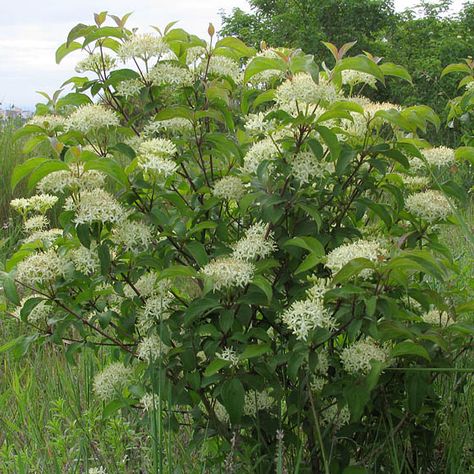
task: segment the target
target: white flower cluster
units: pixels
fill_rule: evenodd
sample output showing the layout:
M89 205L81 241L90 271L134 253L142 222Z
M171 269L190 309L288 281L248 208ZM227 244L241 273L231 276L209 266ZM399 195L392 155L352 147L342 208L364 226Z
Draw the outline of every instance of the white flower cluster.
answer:
M378 361L384 363L388 360L388 352L386 348L382 347L370 338L369 338L355 342L342 350L340 358L345 371L351 374L368 374L372 368L371 361Z
M242 83L242 73L239 64L235 61L230 58L223 56L212 56L209 62L208 67L208 74L213 75L230 77L234 83ZM205 62L202 62L200 67L205 68L206 64Z
M275 400L270 394L268 390L260 392L253 390L248 391L245 395L244 413L248 416L255 417L259 411L271 410L275 404Z
M28 233L45 230L49 223L48 218L43 215L36 215L24 221L24 230Z
M24 243L41 242L46 248L51 247L53 243L57 240L58 237L62 236L63 232L62 229L54 228L53 229L41 230L36 231L24 239Z
M243 183L239 177L233 176L226 176L214 183L213 192L214 196L221 199L230 200L234 200L239 201L245 193L245 188Z
M329 361L326 352L320 352L318 355L318 363L315 369L315 374L313 374L311 378L310 385L311 390L318 392L322 390L324 386L327 382L327 374L329 367Z
M342 84L351 86L352 87L357 84L363 83L368 85L371 87L375 88L377 79L370 74L359 71L353 70L343 70L342 73Z
M263 161L270 161L277 157L279 153L278 149L274 142L270 138L266 138L262 140L253 144L250 148L246 154L244 158L244 171L248 173L256 173L259 166Z
M252 263L232 257L219 257L207 264L202 268L201 273L212 281L213 290L218 291L224 289L235 287L244 287L250 283L253 277L255 271L255 267Z
M153 272L149 272L142 275L133 286L139 291L140 295L144 298L156 297L165 295L168 293L170 286L170 281L166 279L158 280L158 274ZM125 295L129 298L136 296L135 291L131 288L127 286L124 290Z
M144 86L141 80L137 78L131 79L123 81L117 84L116 91L118 94L126 98L137 96L143 88Z
M159 326L160 322L166 319L170 316L172 299L169 292L165 291L160 295L151 297L146 299L145 305L138 315L137 324L138 329L143 333L147 333L154 327Z
M53 195L47 194L39 194L41 195L36 195L29 198L21 198L13 199L10 204L12 208L21 214L24 215L31 211L42 213L44 213L55 205L58 201L58 197Z
M129 37L120 47L118 54L119 58L124 62L130 59L138 58L147 61L151 58L163 55L170 52L170 48L162 38L149 33L143 34L135 34Z
M426 160L428 164L434 167L443 167L450 166L455 163L455 153L453 149L443 146L438 147L424 150L423 149L422 153Z
M430 184L430 180L428 177L420 176L413 176L402 174L404 175L400 175L406 188L413 191L416 191L427 188Z
M424 314L422 316L423 321L426 323L437 326L446 327L454 323L455 322L446 311L440 311L436 309L432 309Z
M331 425L338 429L350 422L350 412L346 404L340 409L338 405L336 399L333 399L330 405L324 409L321 413L321 421L323 426Z
M93 170L89 170L85 171L83 165L78 163L70 164L70 170L65 170L57 171L49 174L40 180L37 185L38 191L42 193L49 192L56 193L62 193L68 190L92 190L103 186L105 179L105 175L99 171Z
M291 164L292 173L301 184L306 184L311 182L311 178L316 178L323 177L326 170L328 170L328 163L319 161L317 157L312 152L299 152L292 161Z
M33 254L28 257L17 265L16 278L22 283L33 286L40 285L54 281L57 278L65 275L67 263L66 259L58 255L54 250L51 249L46 251Z
M28 123L30 125L36 125L49 130L53 130L57 128L61 128L65 127L66 123L66 118L59 115L48 114L46 115L36 115L31 118Z
M203 59L203 58L206 53L206 48L202 46L193 46L195 47L191 47L186 50L186 63L189 64L193 64Z
M90 275L96 272L100 267L100 263L98 255L96 249L96 245L91 245L91 248L87 248L83 246L77 248L72 250L69 255L72 262L76 270L85 274L86 275Z
M144 135L148 137L152 137L153 135L158 134L164 131L176 134L177 133L184 133L189 132L193 130L193 125L191 121L185 118L179 117L174 117L174 118L163 120L158 120L149 122L144 128Z
M327 309L324 308L323 300L310 297L308 299L294 302L282 315L282 319L284 323L296 337L300 340L306 341L311 331L319 327L331 330L335 328L335 321Z
M160 339L157 335L152 335L146 337L142 339L138 345L137 350L137 356L141 359L150 363L156 360L167 353L169 349Z
M450 204L448 200L442 192L435 190L429 190L417 193L408 196L405 203L406 209L414 215L430 223L440 220L444 220L453 212Z
M267 235L267 225L262 222L258 222L247 229L244 237L234 244L233 249L232 257L245 261L250 261L259 258L264 258L270 255L276 248L276 246L271 233Z
M32 308L27 316L28 322L35 324L46 322L48 318L52 315L53 311L53 307L45 300L41 301ZM15 311L15 317L20 318L21 311L27 301L33 298L37 298L39 296L34 294L29 296L22 299L19 307Z
M257 112L259 113L251 114L247 115L246 120L245 127L246 131L253 135L257 135L274 131L275 125L274 120L266 120L267 112Z
M160 62L150 70L147 79L156 86L165 86L184 87L193 85L194 78L192 73L189 69L172 64L168 62Z
M228 347L226 347L216 356L220 359L230 362L232 367L237 367L240 361L238 353L232 348Z
M128 219L124 219L119 222L117 226L113 229L111 239L115 244L123 248L127 251L131 251L132 253L136 253L148 247L152 240L152 232L150 227L144 223L139 221L133 221Z
M131 367L127 366L120 362L114 362L107 366L99 373L95 376L93 386L96 394L102 401L110 401L116 394L121 392L130 382L132 378L133 372Z
M90 224L94 222L111 223L116 223L122 220L125 215L125 211L118 201L109 193L102 189L96 189L81 193L79 200L75 202L70 198L66 199L65 210L73 210L75 213L74 223L78 224Z
M315 106L319 104L324 105L330 104L336 100L337 96L336 90L332 84L321 78L318 84L313 80L310 74L304 73L297 73L290 79L288 79L277 88L275 95L275 99L277 106L281 109L292 113L296 110L302 113L312 113Z
M89 468L88 473L89 474L107 474L107 473L106 469L102 466L98 467Z
M375 240L367 240L361 239L354 242L341 245L330 252L327 256L326 266L335 274L343 267L352 260L358 258L365 258L375 263L379 258L384 256L386 252L379 241ZM360 272L360 276L363 278L368 278L372 273L372 269L365 269Z
M177 164L168 158L176 154L176 146L169 139L155 138L141 142L138 148L138 166L146 173L148 173L154 176L162 176L166 178L174 173L177 168Z
M113 69L116 65L116 59L106 54L95 53L91 53L77 64L75 70L79 73L87 72L89 71L97 73L99 72L101 73L109 71Z
M75 130L86 134L92 131L97 130L102 128L115 127L120 124L119 118L115 112L99 104L89 104L87 105L83 105L77 108L68 118L66 124L66 128L69 130Z
M157 394L151 393L147 393L140 399L140 403L142 404L144 410L148 412L155 410L157 410L159 406L159 398Z

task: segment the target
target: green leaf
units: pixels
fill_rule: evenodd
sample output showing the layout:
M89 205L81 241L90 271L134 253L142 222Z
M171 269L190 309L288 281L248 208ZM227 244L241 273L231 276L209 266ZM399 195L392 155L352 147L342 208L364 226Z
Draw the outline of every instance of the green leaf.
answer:
M80 242L84 247L89 248L90 248L91 243L91 239L89 227L87 224L79 224L76 226L76 230L77 236Z
M268 304L270 304L272 299L273 293L273 291L271 283L262 275L257 275L252 279L252 284L256 286L266 295Z
M284 247L289 246L295 246L309 251L318 256L322 256L325 255L325 251L324 247L319 240L313 237L309 236L298 236L300 237L295 237L286 241L283 245Z
M110 158L100 158L102 159L89 161L85 163L84 168L86 170L96 170L101 171L109 176L116 181L121 185L127 188L129 187L129 182L127 176L121 166L114 160Z
M103 243L97 249L98 254L100 263L101 271L102 275L106 276L109 274L111 262L111 258L109 249L107 245Z
M408 81L412 85L412 79L409 73L404 67L388 62L389 63L384 63L379 66L380 69L385 76L394 76L402 79Z
M185 277L194 277L198 274L195 269L189 266L179 265L174 265L176 266L171 266L161 271L158 278L161 280L166 278Z
M231 362L227 360L217 358L217 359L212 360L205 370L204 375L205 377L209 377L215 374L225 367L226 367L230 366Z
M455 150L455 158L460 161L466 160L470 162L470 163L474 165L474 147L462 146L464 147L460 147Z
M69 54L74 51L82 48L81 44L73 41L68 44L68 42L64 43L57 49L55 55L57 65L58 64L62 61L63 58Z
M68 94L57 101L56 106L58 108L69 106L75 106L77 107L83 105L92 103L91 99L87 95L80 93L73 93Z
M359 55L359 56L344 58L336 65L334 69L334 73L339 73L345 70L354 70L366 73L371 75L375 77L383 83L385 82L383 73L380 67L372 60L365 56Z
M274 58L256 57L250 61L245 71L244 78L245 83L249 82L252 77L261 72L268 70L275 70L286 71L287 67L286 63L280 58Z
M408 399L408 406L411 412L415 413L419 413L420 409L422 408L423 402L428 392L430 384L429 379L430 375L419 372L410 372L406 374L406 387Z
M215 46L214 53L219 54L219 49L229 49L236 53L237 58L254 56L256 54L256 50L248 46L241 40L235 37L225 37L217 42Z
M19 298L15 283L11 275L7 273L3 273L1 276L4 294L7 299L17 306L21 305L20 304L20 298Z
M193 301L185 311L183 315L185 327L189 327L193 323L195 319L217 309L223 308L217 299L209 297L205 297Z
M431 360L429 354L425 348L421 345L410 341L406 341L399 343L394 346L391 352L391 357L399 357L408 356L421 357L429 361Z
M230 420L233 425L240 423L241 418L243 414L245 401L245 391L240 379L234 378L225 382L224 382L221 393L223 404L229 415Z
M448 74L453 73L460 72L468 74L472 74L472 72L468 65L465 63L457 63L455 64L451 64L445 67L441 73L441 77L443 77Z
M14 190L20 181L24 178L32 171L42 164L51 160L47 158L36 157L38 158L33 158L29 159L23 163L16 166L13 171L11 179L11 185L12 191Z
M50 174L57 171L67 170L69 169L68 165L64 162L59 160L55 160L51 159L37 166L31 174L28 180L27 187L30 192L41 179Z
M352 260L342 267L340 271L334 276L333 281L334 285L342 283L359 274L362 270L367 269L374 269L374 263L366 258L357 258Z
M333 160L337 160L341 151L341 146L338 140L336 135L329 128L322 126L317 126L316 128L318 133L320 134L330 151Z
M185 248L192 256L198 264L201 267L207 264L209 260L205 247L201 242L196 241L192 241L186 244Z
M313 253L310 253L297 268L295 271L295 275L305 272L313 268L322 261L322 260L321 256Z
M243 352L240 356L240 360L246 360L252 358L258 357L270 351L271 349L270 345L268 344L251 344L246 347Z
M122 28L116 27L101 27L103 28L98 28L86 35L84 41L82 45L83 48L92 42L98 39L104 38L113 37L121 39L126 38L126 33Z

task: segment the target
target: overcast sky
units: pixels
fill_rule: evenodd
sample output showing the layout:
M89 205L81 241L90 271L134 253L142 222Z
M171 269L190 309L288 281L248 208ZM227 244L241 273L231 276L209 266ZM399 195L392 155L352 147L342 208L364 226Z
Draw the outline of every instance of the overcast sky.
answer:
M170 21L179 20L179 26L190 32L205 37L209 21L213 22L218 29L220 24L219 9L229 12L235 7L248 10L247 0L58 0L3 0L0 19L0 102L5 105L13 103L24 108L31 108L40 98L34 91L41 90L51 93L58 88L62 82L74 73L74 66L80 56L79 52L73 53L59 65L55 64L54 54L56 49L65 39L70 29L79 22L92 23L92 13L105 9L120 16L130 11L134 12L127 26L137 26L142 30L147 29L149 25L164 26ZM418 0L394 0L398 10L418 4ZM458 0L454 2L458 7L463 1Z

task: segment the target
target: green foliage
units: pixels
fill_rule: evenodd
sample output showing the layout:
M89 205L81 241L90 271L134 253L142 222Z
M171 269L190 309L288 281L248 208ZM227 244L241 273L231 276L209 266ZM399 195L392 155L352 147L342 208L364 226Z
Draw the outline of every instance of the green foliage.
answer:
M432 388L441 370L456 370L455 360L470 347L472 332L469 320L471 303L462 290L444 285L459 274L449 249L439 240L440 228L459 223L456 207L463 204L464 193L443 172L455 152L435 149L436 165L427 154L426 130L441 126L437 114L426 104L403 108L354 96L354 84L382 87L389 75L408 82L412 78L403 67L363 54L347 57L351 44L339 49L327 44L335 59L332 69L299 50L265 48L259 53L233 37L214 42L212 24L209 43L170 25L156 35L141 36L124 27L127 18L110 17L117 26L106 26L106 12L95 15L95 25L78 24L58 51L59 60L78 43L88 56L79 64L87 80L70 79L71 93L45 96L47 103L38 105L36 118L17 136L30 138L30 151L40 144L48 146L46 154L20 165L12 175L13 186L25 182L41 194L11 203L23 219L24 238L8 262L3 280L7 314L28 324L32 333L2 347L20 356L37 341L68 345L66 356L72 364L84 351L110 347L112 362L94 377L94 396L103 402L102 418L110 422L121 412L147 417L153 427L153 471L164 472L164 432L179 433L180 425L192 423L191 451L205 440L205 462L255 473L281 469L338 473L360 471L359 464L390 471L396 463L387 450L371 448L393 442L394 437L430 439L421 446L412 441L409 448L415 471L426 471L435 448L435 415L440 404ZM419 167L425 175L419 194L408 183ZM54 205L59 211L57 230L47 224ZM59 433L60 425L53 415L50 428ZM64 453L65 446L58 437L57 452ZM414 379L416 371L428 375Z

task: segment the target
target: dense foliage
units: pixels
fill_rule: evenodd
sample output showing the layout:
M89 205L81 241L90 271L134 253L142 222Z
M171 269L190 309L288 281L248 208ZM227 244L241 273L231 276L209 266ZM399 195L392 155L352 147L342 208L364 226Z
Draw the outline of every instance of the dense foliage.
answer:
M392 102L407 106L422 103L431 107L444 118L447 101L456 94L456 81L445 78L441 79L441 70L452 62L458 61L472 54L473 29L472 18L472 3L467 1L458 15L447 15L451 1L434 2L421 2L417 9L397 13L392 2L368 0L361 1L313 0L303 2L296 0L267 1L263 0L250 0L251 14L235 8L231 14L223 16L223 34L235 35L247 43L257 46L264 40L271 46L299 47L326 62L330 57L322 42L329 41L339 46L349 42L357 41L352 51L359 53L369 52L388 61L405 65L413 78L413 84L389 81L385 87L369 93L373 99ZM450 127L428 136L433 143L457 146L459 139L459 130L455 127Z
M232 36L217 40L210 24L208 42L170 25L156 34L141 34L125 28L127 18L109 17L116 23L106 27L107 13L95 15L95 25L78 24L57 52L57 61L78 49L85 53L69 83L74 91L62 96L59 92L38 107L36 117L17 134L29 138L27 149L49 145L49 157L32 157L13 171L13 187L24 180L37 194L10 203L23 219L24 236L3 272L3 288L11 306L7 311L30 326L31 334L11 342L9 347L21 355L36 341L66 342L71 362L85 350L111 346L112 363L95 377L94 390L107 418L119 410L142 409L152 420L159 440L164 429L179 431L182 422L193 426L193 444L202 445L208 459L232 472L356 472L392 470L389 443L399 435L407 442L407 460L417 472L430 467L438 441L433 436L439 402L432 387L440 371L452 371L457 358L468 348L473 331L466 318L473 306L458 287L446 285L458 271L447 248L438 240L441 227L457 224L456 208L465 193L451 178L456 153L447 147L433 148L418 135L441 125L436 113L424 104L403 108L396 104L372 102L360 94L361 85L382 87L388 77L412 81L405 68L364 55L346 57L347 49L328 44L334 60L320 69L312 56L287 48L255 50ZM50 225L51 208L59 213L57 228ZM156 473L163 468L155 458Z

